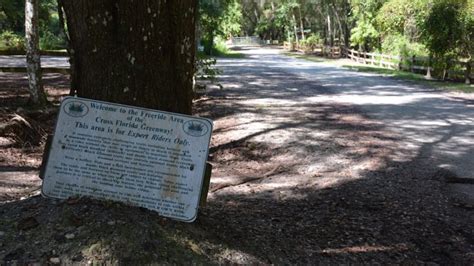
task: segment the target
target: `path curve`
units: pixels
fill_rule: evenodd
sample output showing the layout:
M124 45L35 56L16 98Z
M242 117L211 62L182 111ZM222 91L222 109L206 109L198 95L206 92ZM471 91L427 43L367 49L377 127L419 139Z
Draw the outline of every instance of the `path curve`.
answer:
M365 73L353 71L327 63L318 63L289 57L281 54L283 50L275 49L251 49L241 51L249 57L240 61L242 65L260 65L275 69L304 78L312 85L322 87L312 95L305 97L304 101L310 103L325 103L332 102L356 106L371 117L381 122L389 129L403 136L402 146L409 148L403 155L407 161L417 157L430 158L437 168L450 170L456 177L474 179L474 95L452 92L445 92L407 81L402 81L377 74ZM471 185L459 189L474 203L474 189ZM220 60L221 67L228 68L230 64L238 64L239 60L225 60Z
M281 55L281 50L264 48L241 48L246 57L241 59L218 59L218 67L224 72L218 77L225 89L211 89L207 95L195 102L196 113L215 119L215 128L212 139L211 162L214 166L208 207L204 209L200 218L205 231L215 232L215 241L226 246L227 259L232 262L243 263L307 264L372 263L406 263L471 264L474 260L472 253L473 248L472 206L459 203L447 188L445 178L455 171L459 175L472 173L474 109L471 101L460 95L447 93L378 75L354 72L327 64L304 61Z

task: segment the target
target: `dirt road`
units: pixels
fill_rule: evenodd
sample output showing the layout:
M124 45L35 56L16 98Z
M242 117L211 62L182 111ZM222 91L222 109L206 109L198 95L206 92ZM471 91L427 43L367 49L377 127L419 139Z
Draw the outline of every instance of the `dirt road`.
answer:
M399 134L402 147L406 149L403 153L401 160L409 161L416 157L430 158L435 167L451 170L455 176L462 178L474 178L474 95L441 92L422 86L373 74L361 73L352 71L326 63L317 63L300 60L280 55L277 49L257 49L242 51L250 56L244 60L221 60L222 67L227 74L238 75L239 70L248 71L249 67L254 70L253 75L257 76L271 69L292 75L305 80L310 89L304 88L277 86L267 99L257 99L254 103L266 102L287 105L293 102L312 104L317 103L330 103L345 104L356 106L368 116L382 123L387 128ZM282 100L271 98L278 93L284 93L289 95ZM283 77L269 77L278 84ZM474 190L470 190L470 196L474 198ZM244 68L233 68L240 65Z
M43 68L47 68L51 67L56 68L61 68L68 69L69 67L68 57L62 56L41 56L41 64ZM0 67L26 67L26 57L22 55L15 55L1 56L0 54Z
M218 65L223 71L221 78L224 89L211 92L209 102L205 99L197 104L200 114L214 117L216 124L212 147L215 169L212 180L211 202L207 219L225 233L222 240L244 253L237 257L274 262L340 262L344 261L413 262L421 261L442 263L472 261L472 205L459 202L459 198L455 198L445 180L455 173L460 176L472 174L473 156L474 109L471 101L454 94L449 94L380 76L349 71L326 64L303 61L280 55L278 50L270 49L241 50L248 55L243 59L221 59Z
M194 103L195 114L213 119L215 124L209 158L214 167L208 205L201 209L196 223L186 224L163 219L153 212L109 202L99 202L88 199L53 200L27 194L39 185L32 173L23 178L11 176L17 168L7 167L0 169L6 173L1 179L5 192L0 205L0 261L7 263L93 263L149 264L155 262L177 264L202 263L329 264L368 263L391 264L397 263L418 264L427 263L472 265L474 261L473 205L455 197L445 178L470 172L473 148L473 102L464 95L447 94L384 77L348 71L329 65L298 60L281 55L274 49L242 50L248 57L240 59L220 59L217 66L224 71L219 77L224 89L213 89ZM26 93L25 79L16 75L8 84L24 84L21 89ZM34 167L26 153L24 166ZM49 91L68 91L52 87ZM15 166L5 159L3 164Z

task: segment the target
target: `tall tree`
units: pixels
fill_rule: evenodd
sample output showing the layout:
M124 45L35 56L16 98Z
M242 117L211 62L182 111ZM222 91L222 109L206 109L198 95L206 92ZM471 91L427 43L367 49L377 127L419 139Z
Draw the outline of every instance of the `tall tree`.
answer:
M352 11L352 18L356 25L351 31L351 38L352 45L357 46L361 49L366 50L370 50L375 47L379 46L379 32L376 28L375 23L375 19L378 11L386 0L350 0Z
M436 59L442 62L444 69L442 77L445 78L447 70L451 67L451 58L456 57L467 58L467 66L469 70L474 51L473 38L474 40L474 2L466 0L436 0L427 18L424 22L423 40L432 55ZM470 83L469 71L466 71L466 83Z
M29 81L30 103L37 105L45 104L47 100L43 89L41 75L41 69L39 45L38 14L38 0L26 0L25 5L25 26L26 48L26 62Z
M59 0L60 8L65 13L69 38L72 69L72 92L83 97L188 114L191 112L195 49L194 42L197 7L196 0L89 0Z
M209 55L211 55L214 44L214 38L218 36L225 37L229 37L240 32L241 28L241 18L242 16L240 3L236 0L223 0L219 1L211 0L199 0L199 24L204 46L204 52Z

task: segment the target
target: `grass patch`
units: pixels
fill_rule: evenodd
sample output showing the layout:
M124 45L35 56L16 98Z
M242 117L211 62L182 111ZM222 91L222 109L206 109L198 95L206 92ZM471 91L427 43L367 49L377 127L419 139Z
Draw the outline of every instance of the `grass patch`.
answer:
M214 42L214 46L212 48L212 55L217 57L232 58L243 58L245 55L241 53L234 51L228 48L226 44L223 40L219 40L219 39Z
M235 51L229 50L229 51L224 53L222 52L218 52L214 53L214 56L218 57L227 58L243 58L246 56L243 54Z
M241 53L234 51L225 47L225 49L214 47L213 50L213 56L227 58L241 58L245 57L245 55Z
M373 73L379 74L391 77L402 80L408 80L420 84L443 90L456 91L467 93L474 93L474 84L466 84L462 82L457 82L434 80L427 80L422 74L418 74L414 73L395 70L376 67L372 66L360 65L356 63L352 64L351 63L347 64L347 60L335 59L326 58L307 54L302 54L291 52L285 52L284 55L319 63L329 63L335 65L344 67L354 71Z
M225 58L244 58L245 56L244 54L228 49L225 51L219 51L214 48L213 47L212 54L213 55L207 55L203 52L199 51L197 55L203 58L210 58L214 57Z
M380 74L392 77L397 79L413 81L413 82L433 87L439 89L455 91L459 91L467 93L474 93L474 84L467 84L459 82L455 82L434 80L427 80L424 75L414 73L395 70L373 67L368 66L348 65L341 65L344 67L353 70L363 72L373 73Z

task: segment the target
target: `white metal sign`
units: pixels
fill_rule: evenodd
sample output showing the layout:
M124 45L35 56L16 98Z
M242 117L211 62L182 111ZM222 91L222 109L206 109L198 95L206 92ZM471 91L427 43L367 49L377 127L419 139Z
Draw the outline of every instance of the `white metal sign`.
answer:
M80 98L67 96L62 102L51 148L45 171L42 190L44 196L64 199L73 196L87 196L124 202L156 211L164 216L188 222L196 219L212 128L212 121L208 119Z

